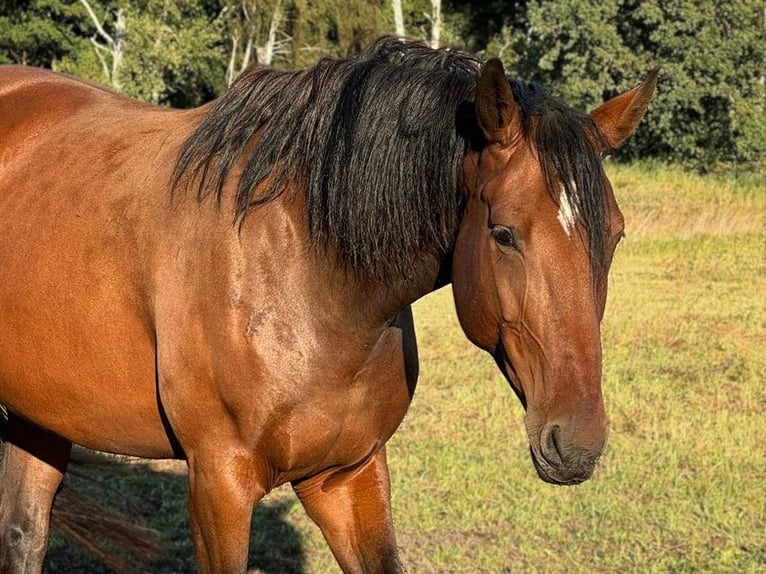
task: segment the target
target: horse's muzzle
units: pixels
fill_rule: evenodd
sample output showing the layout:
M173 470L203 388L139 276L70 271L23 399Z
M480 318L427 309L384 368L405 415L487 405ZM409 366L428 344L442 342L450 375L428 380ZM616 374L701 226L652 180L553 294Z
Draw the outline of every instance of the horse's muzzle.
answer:
M552 484L563 485L571 485L580 483L590 478L606 443L607 434L606 430L601 436L584 442L589 443L587 447L580 446L568 440L560 425L552 423L545 425L539 435L539 440L534 440L530 435L530 450L534 465L541 479Z

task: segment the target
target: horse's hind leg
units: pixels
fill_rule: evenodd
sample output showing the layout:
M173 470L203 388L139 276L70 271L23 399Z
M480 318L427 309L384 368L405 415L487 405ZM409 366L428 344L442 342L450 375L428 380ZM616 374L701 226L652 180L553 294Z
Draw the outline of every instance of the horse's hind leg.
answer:
M37 573L41 572L47 545L51 505L69 458L71 443L63 438L39 428L11 414L8 423L8 436L3 459L0 463L0 574L17 573Z

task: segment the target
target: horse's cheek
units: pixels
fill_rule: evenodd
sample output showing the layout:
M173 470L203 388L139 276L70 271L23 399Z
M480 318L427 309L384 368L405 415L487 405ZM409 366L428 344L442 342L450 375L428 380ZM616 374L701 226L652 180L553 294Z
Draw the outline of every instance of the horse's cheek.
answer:
M498 324L498 305L495 291L482 285L478 278L481 276L481 265L478 260L467 267L471 270L462 272L453 279L453 294L457 315L461 326L465 334L472 343L485 350L491 351L497 342Z

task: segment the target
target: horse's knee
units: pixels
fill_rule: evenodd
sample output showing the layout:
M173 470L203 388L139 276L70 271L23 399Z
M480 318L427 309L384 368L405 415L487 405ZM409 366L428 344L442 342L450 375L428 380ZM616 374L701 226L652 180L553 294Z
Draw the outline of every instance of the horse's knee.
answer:
M52 501L60 484L69 454L71 443L11 416L9 428L9 441L5 445L2 461L0 465L0 574L13 573L36 573L41 571L47 545Z
M6 549L12 553L17 553L22 556L32 554L40 544L34 539L36 538L33 525L28 519L23 526L17 523L7 525L5 529L5 536L0 534L1 545L4 550Z
M47 535L38 528L31 517L26 516L15 522L8 520L0 521L0 574L13 574L20 573L29 574L41 571L47 543Z

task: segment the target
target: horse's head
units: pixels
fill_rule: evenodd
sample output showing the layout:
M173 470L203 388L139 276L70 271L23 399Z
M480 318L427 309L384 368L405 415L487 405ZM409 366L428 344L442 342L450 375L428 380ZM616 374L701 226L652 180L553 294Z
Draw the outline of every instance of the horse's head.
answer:
M541 479L567 485L589 479L606 442L608 423L602 398L600 324L605 308L608 274L613 252L623 233L623 219L600 161L603 153L620 145L634 130L646 110L657 81L656 71L638 86L606 102L590 115L579 113L530 85L510 84L499 61L493 60L484 65L478 82L475 101L476 119L484 137L478 149L467 154L464 165L466 205L453 256L453 289L459 321L470 340L492 354L526 408L526 424L533 460Z

